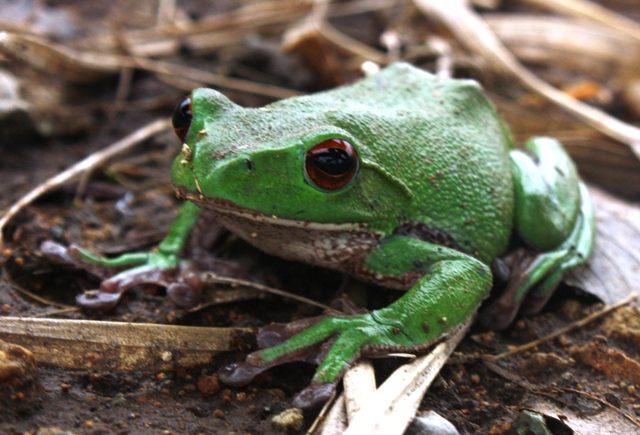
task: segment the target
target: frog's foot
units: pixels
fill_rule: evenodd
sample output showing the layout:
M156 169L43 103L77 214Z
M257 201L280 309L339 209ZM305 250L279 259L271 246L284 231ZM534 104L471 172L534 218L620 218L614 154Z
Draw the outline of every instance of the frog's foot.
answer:
M433 340L424 342L422 337L412 339L410 335L394 324L387 324L374 313L343 317L328 317L322 316L312 319L308 319L288 325L278 325L265 328L258 337L259 345L270 346L285 339L282 343L250 354L245 361L224 368L219 374L222 382L231 386L240 386L248 384L259 374L272 367L294 361L302 361L319 364L310 386L294 397L293 406L305 409L314 408L327 400L346 371L357 359L361 354L382 354L401 349L405 350L428 346Z
M185 268L176 255L159 252L125 254L115 258L101 258L88 251L74 245L66 247L51 241L44 241L39 248L45 257L59 264L72 265L103 278L107 275L106 269L117 267L130 267L130 268L102 281L98 289L87 291L77 297L76 301L81 306L86 308L106 310L113 308L128 289L141 284L150 284L167 288L167 293L172 300L181 306L192 306L198 303L197 296L200 291L200 283L196 276L185 272Z
M510 324L518 313L527 314L535 314L542 309L562 279L565 272L571 269L586 263L592 252L595 231L593 209L586 187L581 183L580 188L582 202L579 216L573 231L567 239L556 249L536 256L521 270L516 266L503 294L482 311L480 321L485 327L495 330L504 329Z

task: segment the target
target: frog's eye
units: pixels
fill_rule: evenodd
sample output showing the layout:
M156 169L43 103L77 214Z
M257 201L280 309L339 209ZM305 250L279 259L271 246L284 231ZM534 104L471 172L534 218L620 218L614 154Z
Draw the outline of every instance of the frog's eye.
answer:
M191 101L190 97L186 97L177 105L174 111L172 118L172 124L175 132L178 137L181 141L184 141L188 133L190 126L192 118Z
M359 157L354 147L350 143L345 140L339 139L330 139L317 144L306 153L305 164L305 169L309 180L319 188L325 190L336 190L344 187L352 181L358 172L359 166Z

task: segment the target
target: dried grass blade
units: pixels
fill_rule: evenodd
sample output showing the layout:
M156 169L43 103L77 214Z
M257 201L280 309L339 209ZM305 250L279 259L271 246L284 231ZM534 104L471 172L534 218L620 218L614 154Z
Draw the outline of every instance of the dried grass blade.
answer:
M117 370L141 370L156 371L169 370L181 367L191 367L211 362L216 353L236 349L240 334L253 332L245 328L213 328L82 320L0 317L0 339L23 346L31 350L41 364L74 369Z
M345 435L367 434L374 435L401 435L414 417L424 394L443 366L452 352L465 335L473 319L469 319L452 334L448 340L436 346L431 353L399 368L381 386L364 405L346 431Z
M543 9L561 13L578 18L582 18L603 25L616 32L628 35L640 42L640 24L634 21L609 10L591 1L579 0L520 0L524 3L527 3Z
M347 371L343 379L345 402L348 420L353 421L359 412L376 390L376 384L374 368L371 360L363 360Z
M617 119L599 110L577 100L540 79L523 66L506 48L477 13L470 8L465 0L452 0L445 2L434 0L414 0L415 5L424 13L437 19L444 24L467 49L480 55L487 60L495 71L503 75L516 78L521 84L549 100L559 105L599 131L629 146L640 159L640 129Z
M77 51L58 44L54 44L38 38L4 32L0 32L0 53L22 61L47 74L56 75L67 80L77 82L89 82L101 79L109 74L119 74L123 68L134 68L146 70L155 73L161 78L166 75L187 79L191 81L187 90L202 84L206 84L279 99L299 95L299 92L240 79L232 78L184 66L142 58L101 53Z
M134 64L128 64L123 58L102 53L80 53L57 44L52 44L41 38L27 35L22 35L6 32L0 32L0 53L12 59L21 61L46 74L57 76L73 82L84 83L100 80L110 74L117 74L124 67L134 67Z

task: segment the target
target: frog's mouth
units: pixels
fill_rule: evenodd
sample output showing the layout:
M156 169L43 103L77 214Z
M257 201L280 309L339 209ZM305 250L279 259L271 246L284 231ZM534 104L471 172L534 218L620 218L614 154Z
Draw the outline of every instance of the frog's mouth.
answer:
M232 219L272 225L283 227L302 228L313 231L314 230L336 232L360 231L364 230L363 225L355 223L343 223L317 222L295 219L278 217L274 215L268 215L258 211L240 206L229 200L216 198L209 198L199 193L195 193L182 186L176 187L176 194L178 198L190 201L202 208L211 211L224 222Z
M176 188L178 197L191 201L212 213L214 218L228 229L251 244L268 253L283 258L301 261L358 275L365 274L361 271L363 258L378 245L381 235L364 227L364 224L315 222L267 215L258 211L242 207L228 200L209 198L182 186Z

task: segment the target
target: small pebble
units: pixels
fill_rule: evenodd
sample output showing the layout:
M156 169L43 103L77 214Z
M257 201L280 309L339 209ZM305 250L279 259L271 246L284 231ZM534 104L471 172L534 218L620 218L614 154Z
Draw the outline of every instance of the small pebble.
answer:
M423 413L415 418L407 429L404 435L459 435L459 433L453 424L437 413L433 411L423 412Z
M304 427L304 416L302 410L298 408L290 408L275 416L271 420L272 426L277 429L285 431L290 430L301 431Z

